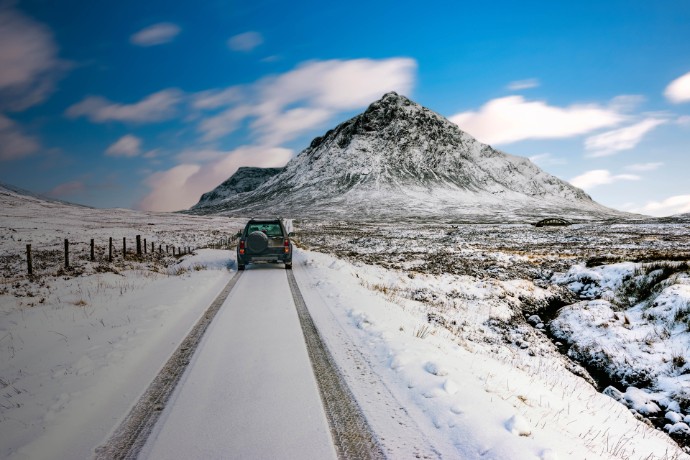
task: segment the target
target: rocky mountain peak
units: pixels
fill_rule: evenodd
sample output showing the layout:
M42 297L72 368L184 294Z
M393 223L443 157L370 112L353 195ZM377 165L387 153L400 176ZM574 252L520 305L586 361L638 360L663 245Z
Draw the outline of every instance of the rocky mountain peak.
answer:
M392 91L383 95L379 100L375 101L365 110L364 115L374 112L379 112L383 111L385 112L398 109L407 106L415 106L421 109L422 107L409 99L405 96Z
M371 104L360 116L359 125L365 132L379 131L383 128L393 123L423 117L425 108L413 102L409 99L394 92L386 93L381 99Z

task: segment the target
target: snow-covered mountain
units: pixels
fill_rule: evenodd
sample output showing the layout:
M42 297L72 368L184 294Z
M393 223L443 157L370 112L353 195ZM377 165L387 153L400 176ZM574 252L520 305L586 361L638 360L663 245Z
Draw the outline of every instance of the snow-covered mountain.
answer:
M285 170L283 168L240 167L236 173L213 190L202 195L198 205L209 206L221 202L231 196L252 191L274 176Z
M255 170L241 170L218 188L205 195L189 212L202 214L215 213L239 215L259 214L278 214L286 217L379 218L444 217L465 220L520 220L555 215L573 219L621 217L626 214L605 207L595 202L583 191L543 171L527 159L506 154L480 142L443 117L392 91L369 106L367 110L315 139L278 174L259 176ZM227 185L249 182L255 185L262 179L267 179L252 190Z

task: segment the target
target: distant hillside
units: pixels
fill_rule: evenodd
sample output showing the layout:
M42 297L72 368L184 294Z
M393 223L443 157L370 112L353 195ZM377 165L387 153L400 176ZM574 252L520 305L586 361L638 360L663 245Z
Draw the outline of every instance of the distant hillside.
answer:
M90 208L87 206L81 205L65 201L52 198L36 193L11 185L0 182L0 200L3 204L16 203L20 203L23 201L41 202L52 203L61 205L85 208Z

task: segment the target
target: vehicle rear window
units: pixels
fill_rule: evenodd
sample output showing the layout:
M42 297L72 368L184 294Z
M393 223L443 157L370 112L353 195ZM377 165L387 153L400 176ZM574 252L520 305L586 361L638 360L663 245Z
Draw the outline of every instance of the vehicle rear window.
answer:
M280 224L276 223L256 223L248 226L247 234L257 231L263 232L270 237L279 236L283 236L282 231Z

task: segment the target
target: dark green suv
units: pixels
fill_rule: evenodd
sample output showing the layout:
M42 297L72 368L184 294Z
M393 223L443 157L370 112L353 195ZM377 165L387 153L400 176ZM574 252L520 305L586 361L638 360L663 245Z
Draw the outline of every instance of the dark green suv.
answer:
M237 248L237 262L238 270L244 270L247 264L252 263L284 263L286 269L292 269L292 244L290 240L291 235L287 232L283 223L280 219L251 219L246 225L240 236Z

